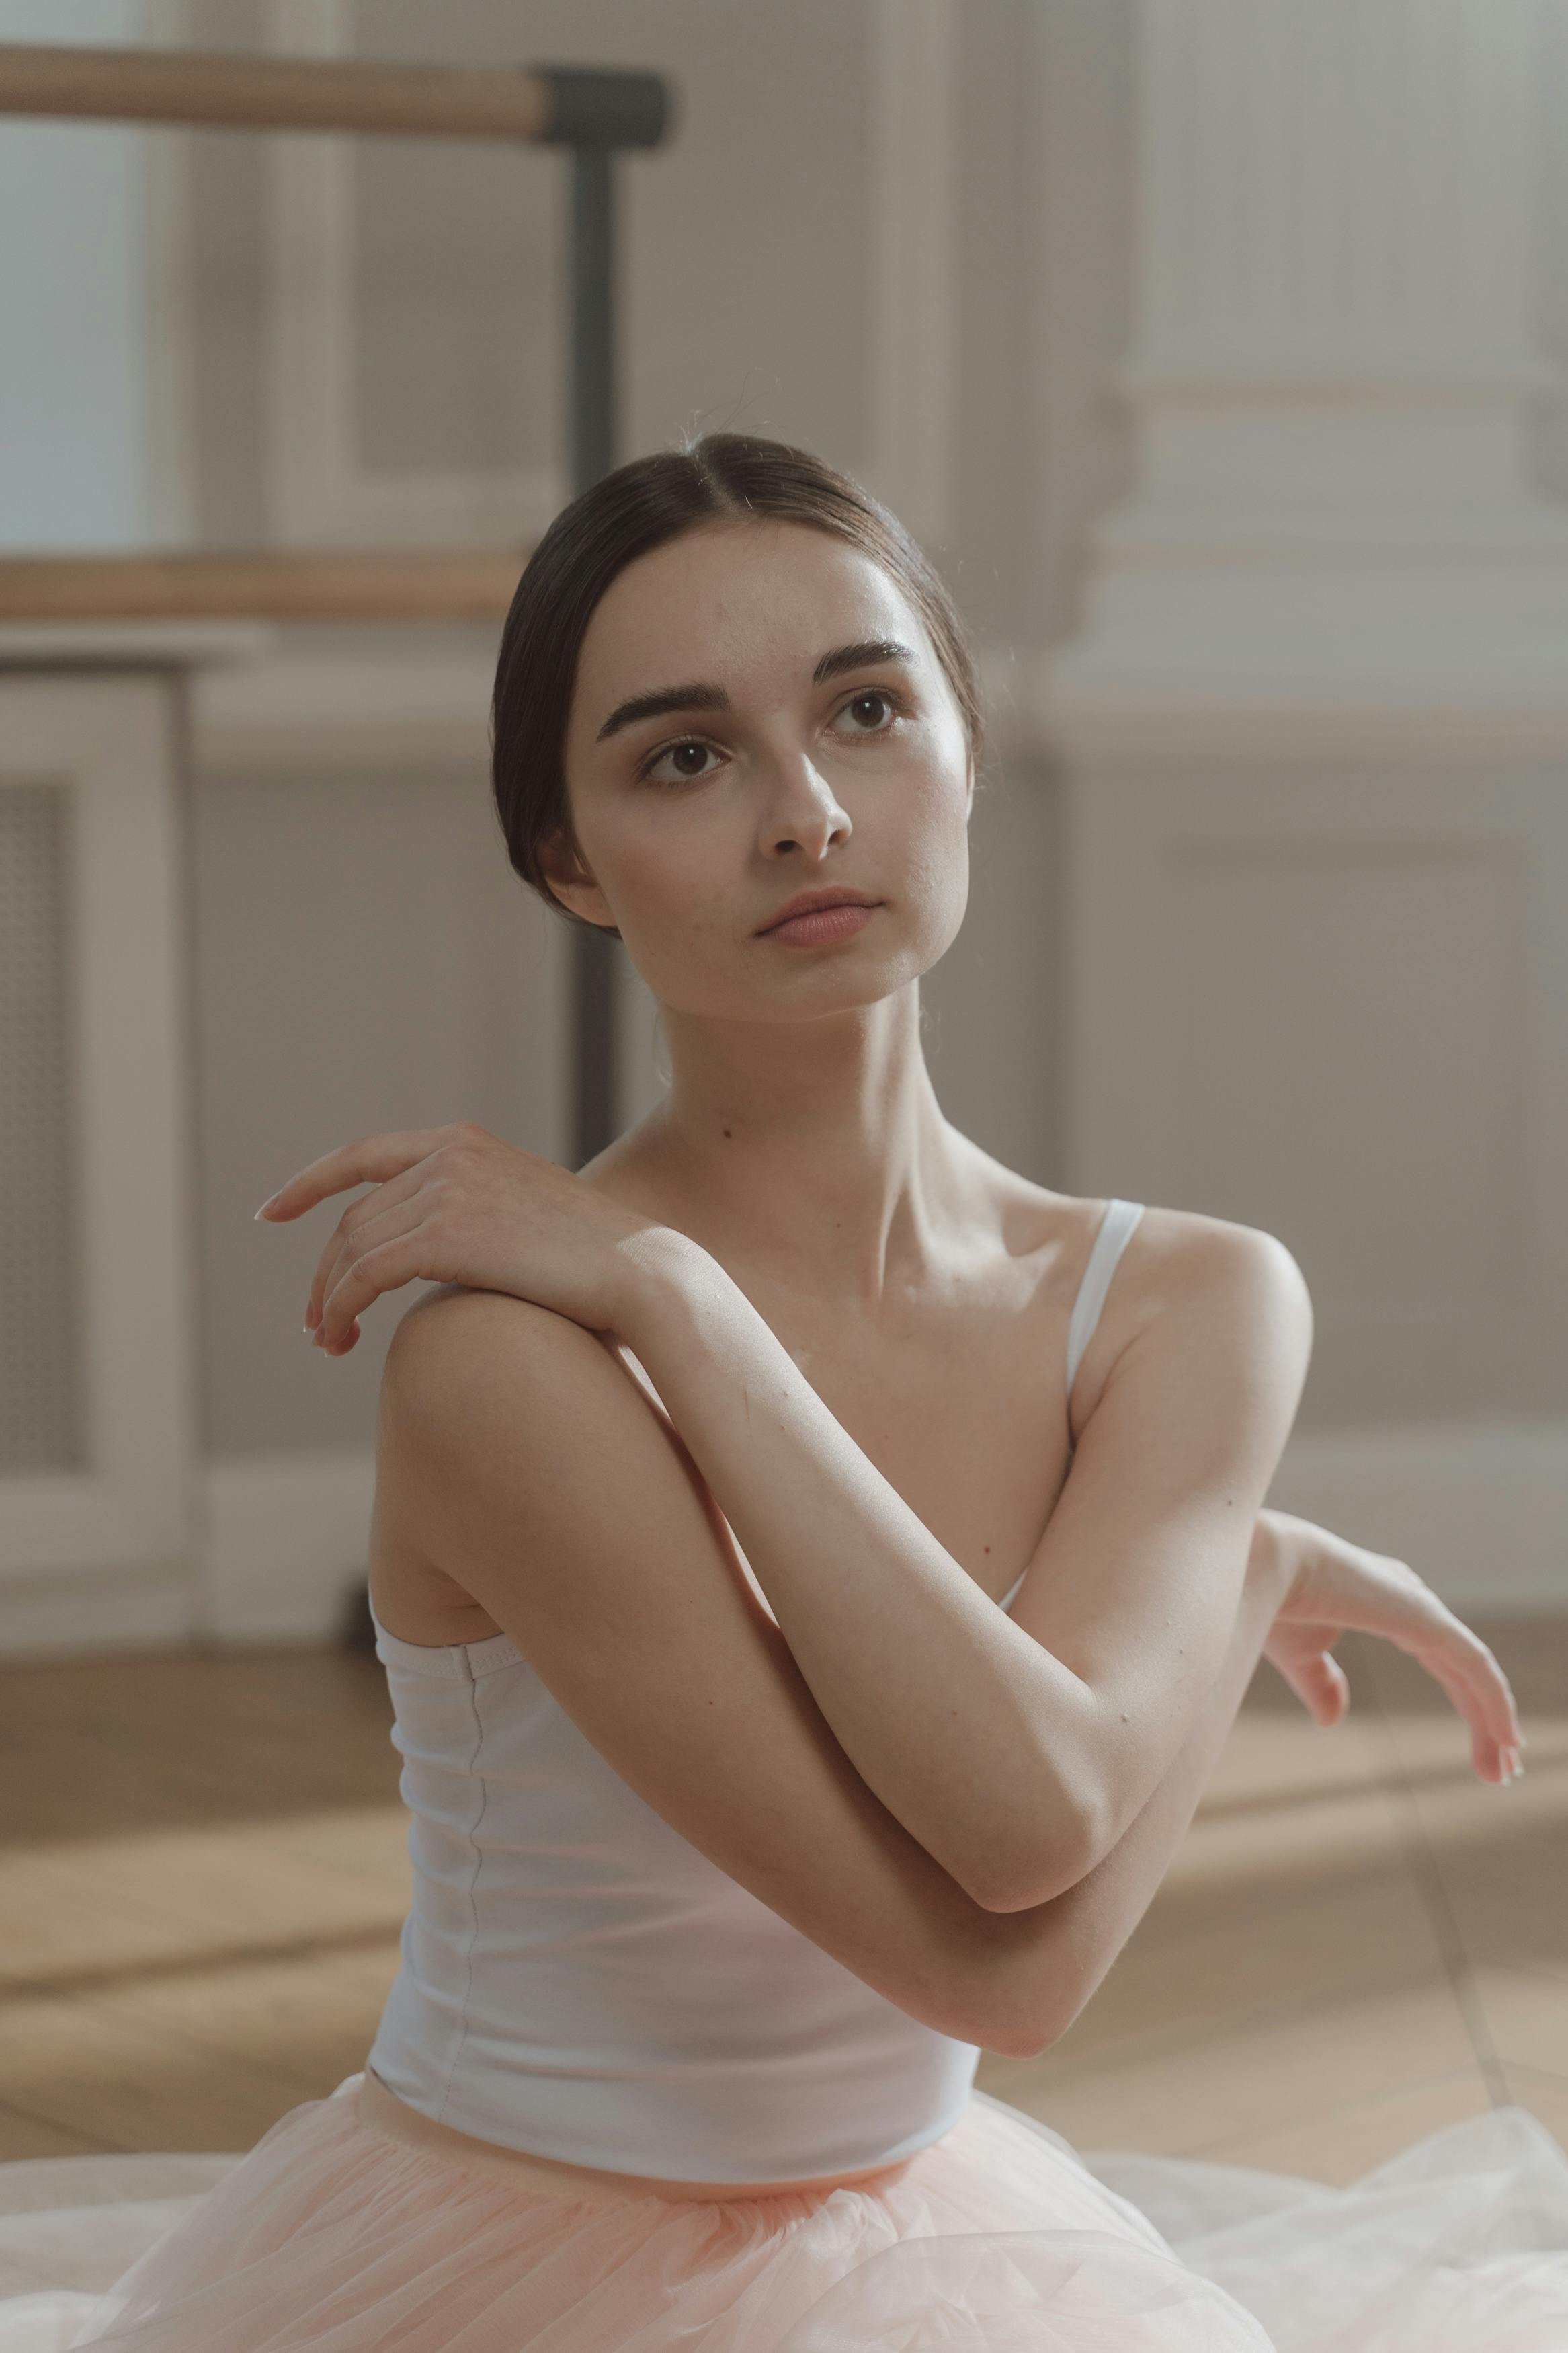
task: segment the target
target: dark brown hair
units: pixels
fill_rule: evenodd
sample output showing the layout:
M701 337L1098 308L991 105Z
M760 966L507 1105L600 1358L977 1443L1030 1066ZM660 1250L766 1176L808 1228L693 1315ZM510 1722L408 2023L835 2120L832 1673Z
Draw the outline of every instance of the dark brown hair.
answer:
M508 612L500 643L492 709L492 787L512 867L559 914L586 923L554 896L539 861L540 845L559 833L577 857L563 767L563 747L580 647L596 604L617 575L637 558L702 524L758 519L801 522L839 537L872 559L900 586L920 616L963 715L978 777L984 745L984 712L974 660L961 618L939 574L894 515L848 478L804 449L743 433L714 432L677 448L649 453L613 470L556 515L529 559Z

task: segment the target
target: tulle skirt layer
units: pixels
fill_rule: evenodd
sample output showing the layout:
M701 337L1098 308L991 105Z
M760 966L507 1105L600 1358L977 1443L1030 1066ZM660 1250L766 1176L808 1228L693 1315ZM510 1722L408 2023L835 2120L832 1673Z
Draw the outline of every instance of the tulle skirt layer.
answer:
M1500 2109L1428 2137L1346 2190L1246 2168L1137 2156L1079 2157L1059 2135L980 2093L944 2138L866 2187L707 2202L638 2197L610 2204L544 2196L394 2138L357 2114L358 2073L330 2096L292 2109L244 2158L73 2158L0 2167L0 2353L65 2353L88 2345L131 2353L1563 2353L1568 2347L1568 2158L1539 2123L1520 2108Z

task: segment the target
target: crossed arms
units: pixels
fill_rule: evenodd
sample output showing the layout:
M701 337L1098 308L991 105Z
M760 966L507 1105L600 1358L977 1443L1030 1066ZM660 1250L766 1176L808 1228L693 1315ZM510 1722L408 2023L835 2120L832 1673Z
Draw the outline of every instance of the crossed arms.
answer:
M1109 1371L1010 1618L995 1607L856 1445L736 1285L693 1245L656 1251L624 1338L666 1401L667 1422L595 1335L547 1310L489 1292L438 1293L405 1315L389 1354L378 1426L377 1520L448 1574L507 1630L566 1711L630 1786L710 1859L892 2000L942 2030L1000 2050L1037 2051L1066 2028L1142 1913L1192 1814L1283 1594L1283 1567L1258 1517L1296 1409L1310 1345L1310 1303L1289 1252L1255 1229L1184 1218L1145 1277L1148 1307ZM734 1554L729 1522L778 1621L760 1609Z

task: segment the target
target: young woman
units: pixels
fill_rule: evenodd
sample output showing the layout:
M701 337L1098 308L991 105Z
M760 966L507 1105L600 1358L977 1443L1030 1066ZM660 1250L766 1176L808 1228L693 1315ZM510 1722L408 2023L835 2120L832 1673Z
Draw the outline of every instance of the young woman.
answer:
M569 919L614 931L661 1005L672 1078L659 1108L576 1175L469 1125L361 1138L305 1168L258 1213L283 1221L361 1184L320 1257L305 1316L314 1345L341 1356L380 1294L432 1282L395 1331L380 1407L371 1588L404 1762L416 1887L398 1974L363 2072L285 2116L102 2297L78 2302L79 2341L159 2353L904 2353L930 2346L1162 2353L1520 2353L1568 2344L1568 2159L1518 2108L1433 2137L1353 2191L1160 2158L1082 2160L1058 2134L972 2089L978 2051L1043 2052L1088 2002L1160 1883L1261 1654L1328 1725L1347 1700L1331 1646L1352 1626L1410 1651L1465 1717L1478 1775L1500 1785L1517 1769L1520 1726L1498 1662L1406 1567L1262 1507L1306 1375L1312 1318L1297 1264L1270 1235L1197 1214L1057 1195L1005 1169L943 1119L921 1053L920 985L962 923L983 726L970 652L939 578L891 516L831 468L780 443L718 434L623 467L560 515L526 568L504 632L495 701L494 789L512 866Z

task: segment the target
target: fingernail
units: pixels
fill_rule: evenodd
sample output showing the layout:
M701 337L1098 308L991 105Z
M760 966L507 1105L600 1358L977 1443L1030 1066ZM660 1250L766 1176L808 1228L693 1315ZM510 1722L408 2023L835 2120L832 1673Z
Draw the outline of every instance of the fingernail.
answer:
M259 1219L279 1198L279 1193L268 1198L254 1214L253 1220Z

